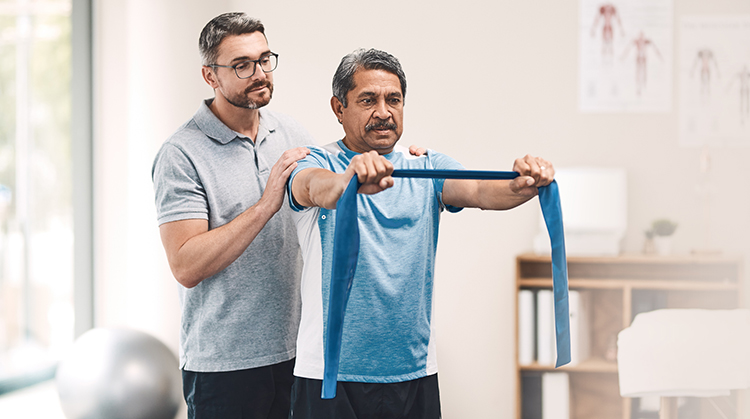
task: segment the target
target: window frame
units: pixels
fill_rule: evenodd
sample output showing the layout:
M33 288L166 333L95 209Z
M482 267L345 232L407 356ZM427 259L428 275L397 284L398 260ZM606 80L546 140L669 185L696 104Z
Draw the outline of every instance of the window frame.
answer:
M93 96L93 46L92 42L93 18L93 9L92 0L71 0L71 59L72 63L71 86L71 140L73 224L74 243L73 252L73 296L74 318L74 339L94 326L93 246ZM41 364L39 369L0 380L0 396L18 390L55 378L56 365Z

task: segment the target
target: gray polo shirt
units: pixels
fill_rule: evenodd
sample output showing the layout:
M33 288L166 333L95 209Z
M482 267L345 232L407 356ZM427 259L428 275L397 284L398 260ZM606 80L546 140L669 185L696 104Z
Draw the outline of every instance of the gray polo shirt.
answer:
M259 367L289 360L295 356L295 344L299 321L301 259L295 225L290 216L289 205L285 203L237 260L221 272L204 280L194 288L178 287L182 311L180 341L180 366L186 370L203 372L236 370ZM290 117L262 108L260 112L260 128L255 142L235 132L222 123L209 109L210 99L203 102L193 118L181 127L163 144L156 157L152 168L158 224L187 219L206 219L211 230L227 223L260 200L272 167L286 149L315 144L312 138L303 127Z

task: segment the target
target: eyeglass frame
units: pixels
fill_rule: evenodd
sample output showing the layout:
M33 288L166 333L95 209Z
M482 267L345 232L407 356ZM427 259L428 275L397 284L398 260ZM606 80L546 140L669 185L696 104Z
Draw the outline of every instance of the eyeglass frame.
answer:
M239 79L247 79L253 77L259 65L264 74L270 73L274 71L278 66L278 60L279 54L272 52L263 55L260 59L255 60L246 60L233 65L227 65L209 64L205 66L214 68L218 67L223 68L232 68ZM253 63L253 72L249 76L245 77L240 77L237 71L237 67L247 63ZM265 71L260 63L260 61L269 57L273 55L276 59L276 63L275 67L271 70Z

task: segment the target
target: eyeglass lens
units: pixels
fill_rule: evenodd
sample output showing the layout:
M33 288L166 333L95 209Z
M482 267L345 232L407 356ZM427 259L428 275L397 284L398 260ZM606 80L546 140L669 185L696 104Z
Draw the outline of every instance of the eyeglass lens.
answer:
M277 64L277 57L274 55L269 54L269 55L262 57L256 61L248 61L238 64L235 68L238 77L243 78L248 78L253 76L255 72L256 68L256 62L259 64L263 72L267 73L272 71L276 68Z

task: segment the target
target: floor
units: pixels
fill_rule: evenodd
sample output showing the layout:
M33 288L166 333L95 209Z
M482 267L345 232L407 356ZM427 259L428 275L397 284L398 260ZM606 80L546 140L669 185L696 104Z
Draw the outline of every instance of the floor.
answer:
M54 381L50 380L30 387L7 394L0 397L0 418L15 419L65 419L58 399Z
M60 406L54 380L50 380L24 389L0 396L0 418L5 419L66 419ZM186 408L183 401L175 419L182 419L187 417Z

